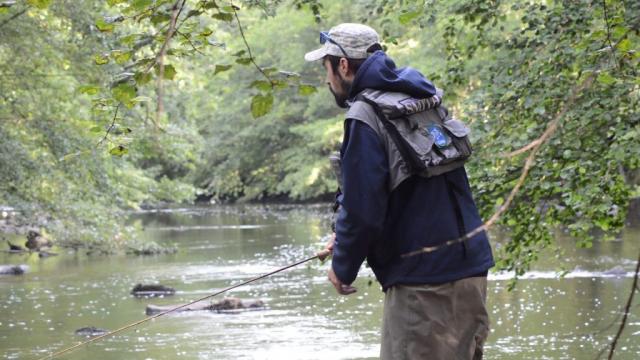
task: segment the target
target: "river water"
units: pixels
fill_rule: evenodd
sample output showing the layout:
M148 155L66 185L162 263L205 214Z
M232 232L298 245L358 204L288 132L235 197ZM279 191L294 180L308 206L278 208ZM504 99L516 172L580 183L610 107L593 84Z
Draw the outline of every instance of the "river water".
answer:
M175 244L179 250L176 254L156 256L101 256L73 253L42 259L34 255L0 255L0 264L28 264L31 270L23 276L0 276L0 359L38 359L84 339L73 334L77 328L92 326L111 330L143 318L146 304L169 305L189 301L310 256L322 246L328 224L327 205L317 206L244 206L163 210L132 214L132 220L146 227L143 236L164 244ZM262 299L268 305L266 310L229 314L199 312L171 314L64 355L60 359L374 359L378 354L383 295L370 270L363 266L355 285L359 292L347 297L337 295L326 280L327 265L315 261L234 290L228 295L241 298ZM485 359L595 359L617 331L621 312L629 294L635 263L640 247L640 229L627 229L619 240L595 243L591 249L576 249L572 240L559 235L557 241L564 252L560 257L545 252L534 270L520 280L515 290L507 291L511 274L490 273L488 306L491 314L492 331L485 348ZM632 313L617 348L615 359L640 359L640 298L638 294L632 306ZM135 298L128 293L136 283L160 283L177 289L175 296L161 298ZM561 267L569 270L563 279L557 276Z

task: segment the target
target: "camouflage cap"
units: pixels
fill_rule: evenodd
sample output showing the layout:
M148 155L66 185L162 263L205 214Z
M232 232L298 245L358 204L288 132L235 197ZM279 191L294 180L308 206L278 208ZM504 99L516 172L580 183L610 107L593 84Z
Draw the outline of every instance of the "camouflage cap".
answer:
M305 61L314 61L322 59L327 55L331 55L345 57L345 52L347 57L353 59L362 59L367 58L370 54L366 51L373 45L379 43L379 37L376 31L370 27L365 25L352 23L343 23L332 28L327 34L329 41L324 42L323 46L320 48L305 54Z

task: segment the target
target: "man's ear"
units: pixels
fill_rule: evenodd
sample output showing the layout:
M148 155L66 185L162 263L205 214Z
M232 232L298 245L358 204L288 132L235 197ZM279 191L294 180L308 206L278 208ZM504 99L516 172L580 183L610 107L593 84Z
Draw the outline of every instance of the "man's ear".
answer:
M342 77L346 77L348 75L349 69L349 64L348 59L344 58L340 58L338 70L339 70L340 74Z

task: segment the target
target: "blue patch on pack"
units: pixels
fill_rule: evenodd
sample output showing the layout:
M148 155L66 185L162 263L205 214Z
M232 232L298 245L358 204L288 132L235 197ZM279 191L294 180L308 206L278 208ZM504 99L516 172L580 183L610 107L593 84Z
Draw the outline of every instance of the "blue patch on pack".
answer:
M440 126L435 124L427 125L427 131L434 139L435 145L439 148L443 148L447 146L451 143L451 139L443 130Z

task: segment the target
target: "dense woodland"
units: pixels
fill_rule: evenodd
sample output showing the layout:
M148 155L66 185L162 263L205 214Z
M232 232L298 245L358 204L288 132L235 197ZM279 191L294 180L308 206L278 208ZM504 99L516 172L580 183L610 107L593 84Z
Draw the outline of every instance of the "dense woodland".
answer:
M1 1L0 9L0 204L18 209L23 223L43 229L62 246L98 246L109 251L154 244L136 244L136 227L124 225L127 211L145 206L191 203L200 198L216 202L253 201L313 201L330 199L337 186L326 158L341 142L343 117L325 86L322 66L302 60L305 52L318 47L318 32L341 22L364 22L379 30L387 52L399 66L415 67L445 91L448 106L472 127L475 153L467 167L477 201L486 220L493 217L511 240L498 249L501 268L524 272L543 248L553 246L553 232L566 228L581 246L589 246L594 236L615 237L624 225L630 199L640 196L638 169L640 165L640 2L634 0L570 1L463 0L445 1L384 0L380 1L253 0L229 2L209 0Z

